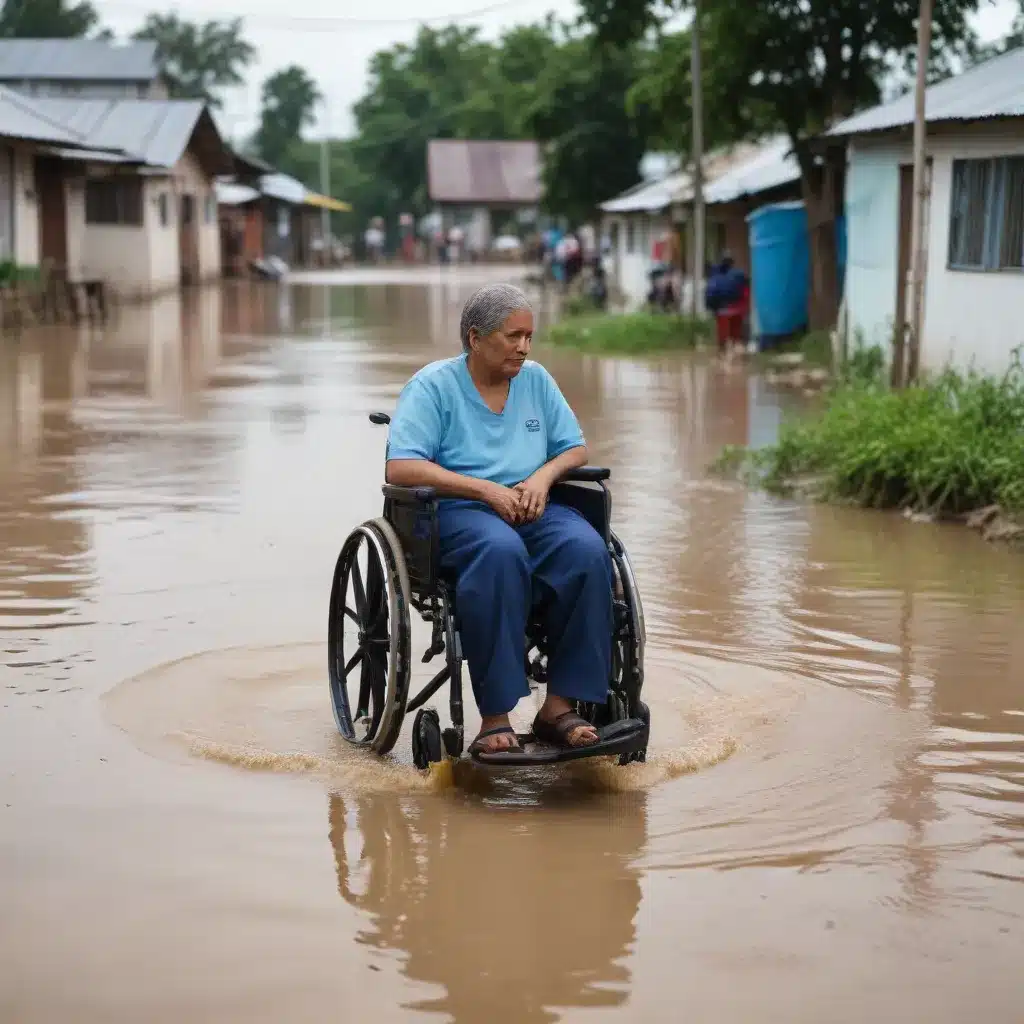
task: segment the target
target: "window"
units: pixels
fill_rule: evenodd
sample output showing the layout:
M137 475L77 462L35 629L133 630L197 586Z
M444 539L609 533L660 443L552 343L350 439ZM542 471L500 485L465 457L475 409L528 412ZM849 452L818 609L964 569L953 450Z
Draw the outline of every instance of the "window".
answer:
M162 192L158 198L158 208L160 224L161 227L168 227L170 218L169 211L169 198L167 192Z
M204 216L206 224L213 224L216 218L216 202L213 194L208 194L205 198L205 203Z
M635 231L636 226L634 217L626 217L626 253L633 254L636 248Z
M1004 157L991 159L954 161L950 201L949 266L954 269L985 270L1024 269L1024 157Z
M143 222L143 192L141 178L116 178L93 179L86 181L86 222L90 224L103 225L120 225L141 226Z

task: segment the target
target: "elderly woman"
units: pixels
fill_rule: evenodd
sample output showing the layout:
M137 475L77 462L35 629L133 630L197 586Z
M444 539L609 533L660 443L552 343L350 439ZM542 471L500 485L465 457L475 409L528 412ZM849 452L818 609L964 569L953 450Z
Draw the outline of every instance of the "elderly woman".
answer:
M469 752L494 753L519 747L508 714L528 692L523 642L530 609L540 599L549 643L547 696L535 720L532 731L542 741L569 747L596 743L597 731L571 709L570 700L605 704L609 680L613 607L611 560L602 538L574 509L547 501L551 486L565 473L587 463L587 447L578 422L550 373L528 358L534 327L531 307L521 289L500 283L479 289L468 301L461 316L462 355L429 364L414 375L401 392L391 424L387 452L386 480L398 486L430 486L438 492L441 565L454 573L460 633L483 725Z

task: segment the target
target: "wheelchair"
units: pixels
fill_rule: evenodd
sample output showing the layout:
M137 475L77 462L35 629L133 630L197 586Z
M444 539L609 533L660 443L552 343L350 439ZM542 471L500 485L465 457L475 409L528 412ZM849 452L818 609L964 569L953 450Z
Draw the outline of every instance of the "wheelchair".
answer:
M463 663L454 580L440 569L437 498L433 488L383 485L383 515L359 525L347 536L336 561L331 590L328 629L329 686L334 718L343 739L382 756L389 754L399 739L405 716L415 711L412 733L413 762L421 770L447 758L460 759L464 750ZM585 467L567 473L552 489L548 500L575 508L606 541L613 565L614 591L611 676L605 705L575 702L574 710L597 729L599 742L581 747L553 747L541 744L529 733L517 735L523 750L473 753L477 763L506 766L531 766L598 756L616 757L620 765L646 761L651 712L640 698L644 679L645 627L641 601L627 551L611 527L610 469ZM443 655L444 665L419 693L410 698L411 648L411 616L414 611L431 627L431 640L421 662ZM524 655L527 677L539 686L547 682L547 644L538 608L533 609L524 639ZM437 709L425 705L448 684L450 726L442 729ZM369 415L372 423L387 425L391 416L380 412ZM346 646L345 621L352 623L357 639Z

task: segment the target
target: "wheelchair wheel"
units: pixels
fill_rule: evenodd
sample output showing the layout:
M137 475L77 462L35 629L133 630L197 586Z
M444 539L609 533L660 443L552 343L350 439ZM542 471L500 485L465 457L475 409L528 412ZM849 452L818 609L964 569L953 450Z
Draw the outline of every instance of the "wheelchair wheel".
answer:
M419 710L415 716L412 733L412 744L413 760L416 767L421 770L428 768L431 763L443 761L442 736L438 713L433 708L424 708Z
M625 605L626 620L613 650L613 688L625 698L627 717L640 717L638 712L644 677L644 664L646 640L646 631L642 603L630 560L624 546L617 536L612 532L613 561L617 585L621 590L621 599Z
M374 519L359 526L347 537L336 563L330 601L328 643L330 692L335 720L341 735L352 744L370 749L381 755L390 752L399 736L407 702L410 673L410 590L404 554L392 526L384 519Z

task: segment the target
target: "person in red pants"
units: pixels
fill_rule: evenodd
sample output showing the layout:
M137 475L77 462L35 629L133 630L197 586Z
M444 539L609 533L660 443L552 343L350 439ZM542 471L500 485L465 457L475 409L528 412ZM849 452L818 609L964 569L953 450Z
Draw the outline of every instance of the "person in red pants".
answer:
M731 257L726 255L713 270L708 282L705 298L706 309L714 315L716 323L716 339L720 353L729 354L733 346L743 345L745 338L745 325L750 309L750 283L744 272L735 266Z

